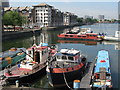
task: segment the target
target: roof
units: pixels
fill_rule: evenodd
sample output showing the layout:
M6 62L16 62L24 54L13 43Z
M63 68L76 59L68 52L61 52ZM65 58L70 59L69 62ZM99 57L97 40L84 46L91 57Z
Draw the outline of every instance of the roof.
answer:
M46 6L53 7L45 3L41 3L41 4L33 6L34 7L40 7L38 6L42 7L40 6Z
M33 9L30 7L25 6L27 7L6 7L5 6L4 11L10 10L14 10L19 9L20 11L25 10Z
M71 49L61 49L59 53L55 54L58 56L65 55L70 56L74 56L78 54L79 53L81 52L79 50Z
M96 67L95 68L94 73L96 73L100 72L100 68L104 67L105 69L106 67L106 72L110 73L110 67L109 58L108 51L104 50L102 50L98 52L98 58L96 63Z

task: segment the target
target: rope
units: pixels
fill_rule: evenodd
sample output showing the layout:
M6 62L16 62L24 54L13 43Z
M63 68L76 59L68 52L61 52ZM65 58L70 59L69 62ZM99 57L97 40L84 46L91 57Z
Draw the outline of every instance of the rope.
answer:
M62 70L65 83L69 89L73 90L68 84L66 79L64 71ZM60 68L62 68L61 66Z
M68 84L66 78L65 79L65 74L63 70L62 69L64 78L65 83L69 89L73 90Z

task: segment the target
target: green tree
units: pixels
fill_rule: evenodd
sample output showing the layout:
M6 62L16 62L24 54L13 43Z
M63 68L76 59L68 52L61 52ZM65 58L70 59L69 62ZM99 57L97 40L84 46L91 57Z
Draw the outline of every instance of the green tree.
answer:
M83 24L83 18L77 18L77 22L80 24Z
M13 11L8 11L10 12L6 12L3 17L3 24L7 26L10 25L14 26L14 30L15 28L15 26L22 26L26 21L26 20L25 16L21 16L19 12Z

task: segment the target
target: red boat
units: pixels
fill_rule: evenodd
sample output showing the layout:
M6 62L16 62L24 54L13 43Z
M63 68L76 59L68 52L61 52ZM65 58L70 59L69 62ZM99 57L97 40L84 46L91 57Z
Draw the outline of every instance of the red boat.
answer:
M53 57L54 57L52 61L48 63L47 67L46 69L49 82L50 85L54 87L65 87L68 83L68 85L72 85L73 81L77 79L81 79L83 74L85 70L86 63L87 61L85 56L81 54L82 53L78 50L72 49L61 49L59 52L55 53Z
M15 66L8 69L8 71L3 74L7 77L7 79L11 85L12 83L14 84L16 80L19 80L20 83L23 83L30 82L43 75L46 73L46 63L48 60L49 55L49 51L48 44L42 43L42 44L37 46L35 43L31 48L29 48L27 49L25 53L26 53L26 59L21 62Z
M69 39L69 40L72 39L74 39L72 40L76 39L80 40L78 39L83 40L90 40L101 41L102 39L99 35L99 34L91 32L78 32L68 31L70 32L66 32L58 35L59 38L62 39L66 39L64 40Z

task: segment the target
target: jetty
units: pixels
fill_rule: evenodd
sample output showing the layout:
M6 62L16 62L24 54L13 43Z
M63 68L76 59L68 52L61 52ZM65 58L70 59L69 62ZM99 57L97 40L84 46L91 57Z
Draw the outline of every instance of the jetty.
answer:
M90 89L91 88L90 85L93 72L94 67L96 60L96 59L92 61L94 62L88 62L87 69L85 76L81 79L80 88L83 89L83 88L86 89Z

